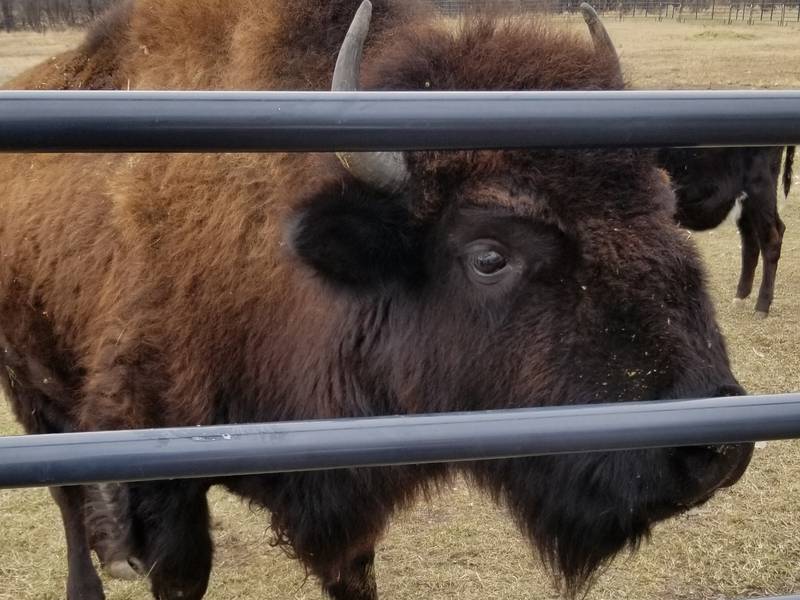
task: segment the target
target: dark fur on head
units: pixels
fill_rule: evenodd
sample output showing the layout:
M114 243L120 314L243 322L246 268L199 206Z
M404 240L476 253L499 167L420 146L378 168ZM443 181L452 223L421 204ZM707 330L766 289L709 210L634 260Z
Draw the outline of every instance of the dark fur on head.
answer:
M331 181L305 201L294 224L288 228L288 237L295 253L332 281L352 285L371 285L387 279L409 280L420 273L421 265L415 264L414 249L420 244L418 229L407 206L395 198L381 197L358 182L348 178L347 182Z

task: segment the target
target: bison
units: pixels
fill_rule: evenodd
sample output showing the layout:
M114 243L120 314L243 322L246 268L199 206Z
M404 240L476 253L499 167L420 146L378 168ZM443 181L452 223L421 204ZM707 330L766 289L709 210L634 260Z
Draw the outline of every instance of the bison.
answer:
M728 360L696 251L674 223L675 197L649 149L311 154L7 155L0 158L0 379L25 431L39 433L421 413L742 394ZM717 490L737 482L750 460L751 444L554 456L496 461L125 484L121 486L125 541L149 576L154 597L162 600L202 598L213 562L206 491L218 484L270 511L274 539L302 562L336 600L375 600L374 547L394 512L459 473L503 503L568 594L578 593L608 559L645 538L653 524L707 501ZM345 89L406 90L615 90L624 86L620 66L607 34L590 7L583 8L594 41L530 20L475 14L454 27L404 0L377 0L370 30L371 3L354 0L138 0L120 5L90 32L82 46L20 76L10 87L61 89L315 89ZM89 557L98 488L76 486L51 489L63 517L68 553L67 599L103 599L102 585Z
M755 271L761 254L763 266L763 276L755 307L756 315L762 319L768 315L773 299L776 274L780 256L785 226L778 213L778 191L783 151L782 147L746 147L742 148L707 149L661 149L656 160L670 175L676 188L678 202L676 218L682 226L699 231L711 229L720 225L740 201L741 211L736 220L742 243L742 265L735 301L743 301L749 297L752 290ZM788 197L791 185L792 169L795 147L789 146L786 151L783 173L783 196Z

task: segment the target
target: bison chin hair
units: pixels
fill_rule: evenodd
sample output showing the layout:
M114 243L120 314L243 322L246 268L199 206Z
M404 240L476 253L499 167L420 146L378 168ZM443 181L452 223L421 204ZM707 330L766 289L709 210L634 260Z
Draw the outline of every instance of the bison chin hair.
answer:
M470 470L475 482L489 491L497 502L506 506L547 567L561 593L571 599L583 596L615 555L624 550L635 551L649 536L651 525L685 509L676 498L681 482L675 478L667 460L668 450L645 450L541 457L474 463ZM664 471L653 467L663 463Z

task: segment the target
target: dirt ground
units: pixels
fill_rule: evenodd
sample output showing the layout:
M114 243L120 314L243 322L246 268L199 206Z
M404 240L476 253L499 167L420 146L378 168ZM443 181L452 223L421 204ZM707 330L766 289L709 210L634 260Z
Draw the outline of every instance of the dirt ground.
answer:
M652 541L634 557L618 559L587 597L592 600L709 600L800 592L800 534L796 525L800 512L800 441L771 443L757 452L746 476L734 489L720 494L700 510L657 527ZM399 517L378 548L377 575L382 599L485 600L556 599L558 595L505 514L481 495L458 483L447 493ZM662 23L630 21L608 23L632 82L640 87L800 88L800 29L793 28ZM773 310L769 320L754 320L750 302L745 309L731 304L739 267L739 240L732 224L710 233L693 235L706 260L711 286L738 378L751 392L776 393L800 389L800 180L795 175L795 189L782 210L787 229ZM213 514L222 521L216 533L217 554L208 599L320 599L314 580L304 581L303 569L268 545L267 519L228 494L212 492ZM57 512L45 490L0 491L0 600L62 599L65 576L64 541ZM0 79L78 40L74 33L62 34L0 34ZM108 600L149 599L145 583L108 582ZM0 434L20 433L4 405L0 402Z

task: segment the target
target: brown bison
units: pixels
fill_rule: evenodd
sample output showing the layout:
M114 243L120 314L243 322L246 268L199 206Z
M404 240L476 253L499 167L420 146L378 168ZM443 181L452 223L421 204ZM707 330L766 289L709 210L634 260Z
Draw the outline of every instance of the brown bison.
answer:
M738 394L695 250L674 223L675 199L650 150L544 151L540 150L331 154L19 155L0 158L0 377L21 424L31 433L364 416ZM213 562L206 491L218 483L271 512L276 541L300 559L332 598L375 600L374 547L395 511L459 472L503 502L569 593L576 593L607 559L646 536L652 524L705 501L719 488L735 482L747 466L752 447L746 445L601 453L485 462L133 484L124 485L125 540L150 577L153 594L159 599L202 598ZM534 21L474 15L455 28L403 0L377 0L370 32L370 3L353 0L138 0L120 6L90 33L84 44L12 81L11 87L71 89L313 89L362 87L383 90L613 90L623 86L619 63L600 21L586 8L594 43ZM67 535L69 600L103 598L102 586L89 557L95 488L54 488Z

